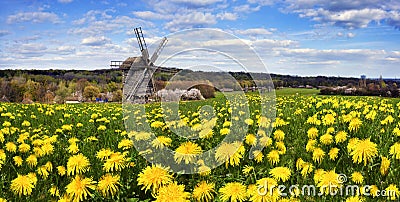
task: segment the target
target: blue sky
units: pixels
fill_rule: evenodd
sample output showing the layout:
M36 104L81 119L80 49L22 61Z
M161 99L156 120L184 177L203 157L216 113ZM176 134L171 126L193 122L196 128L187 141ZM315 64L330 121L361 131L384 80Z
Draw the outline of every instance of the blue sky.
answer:
M2 0L0 4L0 69L92 69L109 68L109 60L123 60L128 57L139 55L137 43L132 31L133 27L142 26L147 43L155 42L163 36L178 31L191 28L214 28L238 36L250 46L254 48L271 73L310 76L320 75L337 76L351 76L358 77L362 74L372 77L400 78L400 1L394 0L247 0L228 1L224 0L149 0L145 1L105 0L101 1L75 0L42 1L38 0L23 1L17 0Z

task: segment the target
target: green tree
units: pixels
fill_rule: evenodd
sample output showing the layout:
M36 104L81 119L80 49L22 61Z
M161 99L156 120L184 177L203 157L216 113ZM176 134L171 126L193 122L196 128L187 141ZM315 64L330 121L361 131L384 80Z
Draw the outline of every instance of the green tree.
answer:
M93 101L95 97L97 97L98 96L100 92L99 88L91 85L90 86L86 86L84 89L83 93L83 97L91 101Z

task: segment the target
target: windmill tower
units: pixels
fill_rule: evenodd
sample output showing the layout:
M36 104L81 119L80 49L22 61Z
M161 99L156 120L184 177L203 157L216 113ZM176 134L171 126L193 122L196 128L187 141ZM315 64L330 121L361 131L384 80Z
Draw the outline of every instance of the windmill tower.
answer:
M158 68L154 64L167 42L167 38L165 36L161 41L161 42L151 57L150 59L146 43L140 26L134 29L141 53L141 56L135 57L130 57L123 62L119 61L111 61L111 67L118 67L123 70L123 81L124 85L123 90L123 98L125 102L140 103L146 103L150 97L154 94L154 82L152 76L157 69Z

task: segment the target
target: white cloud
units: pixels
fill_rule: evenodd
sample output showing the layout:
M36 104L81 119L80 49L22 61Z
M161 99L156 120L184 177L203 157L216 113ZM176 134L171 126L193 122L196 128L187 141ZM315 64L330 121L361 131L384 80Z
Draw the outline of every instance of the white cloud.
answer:
M140 18L145 19L170 19L174 16L170 15L157 13L150 11L135 11L137 12L132 12L134 15Z
M252 7L248 4L245 4L243 5L236 6L232 9L236 12L247 13L255 12L260 10L261 6Z
M211 14L212 13L194 12L190 12L192 13L182 14L178 14L174 16L173 20L165 24L165 28L171 31L176 31L182 29L191 28L196 27L196 28L200 27L204 27L215 24L217 23L216 18L217 17Z
M72 0L58 0L58 2L63 3L70 3L74 1Z
M11 34L11 32L7 30L0 30L0 37L1 37Z
M47 21L48 22L55 23L59 23L61 22L57 14L46 12L21 12L16 14L8 16L7 20L5 21L9 24L19 23L23 22L42 23Z
M354 35L356 34L349 32L347 35L348 38L352 38L356 36Z
M264 28L250 28L252 29L240 30L236 30L235 33L243 35L255 36L262 35L270 35L274 32L271 32L271 31Z
M105 37L106 36L102 36L98 37L89 37L82 39L81 44L81 45L90 46L101 46L111 42L111 40L110 39Z
M233 21L237 19L238 18L237 14L228 12L225 12L217 14L217 18L221 19L222 20L228 20Z
M196 6L206 6L218 3L224 1L222 0L170 0L171 2L181 4Z

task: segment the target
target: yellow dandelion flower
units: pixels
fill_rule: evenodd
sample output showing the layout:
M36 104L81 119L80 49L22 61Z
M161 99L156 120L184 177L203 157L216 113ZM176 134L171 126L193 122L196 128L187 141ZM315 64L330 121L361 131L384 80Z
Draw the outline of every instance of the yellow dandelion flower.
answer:
M56 186L52 186L49 190L50 195L54 197L59 197L60 195L59 194L59 190Z
M30 148L30 145L29 145L25 143L21 144L18 146L18 151L22 153L26 153L29 152Z
M19 156L15 156L13 157L14 163L17 167L20 167L22 165L23 161L23 159Z
M390 154L394 156L392 157L398 160L400 160L400 143L396 142L398 143L396 143L390 147Z
M323 116L322 121L323 125L327 126L332 125L335 123L335 116L331 114L325 114L327 115Z
M348 198L347 198L345 202L363 202L366 201L358 196L352 196Z
M114 196L118 191L119 190L120 182L119 184L120 176L118 175L113 175L109 173L108 173L104 175L103 175L98 182L98 184L97 188L101 193L104 197L110 196Z
M162 148L167 147L171 145L172 141L172 139L168 137L163 136L159 136L152 141L152 146L156 148L157 149L164 149Z
M120 171L125 168L128 164L129 158L126 158L126 154L128 154L124 152L124 153L117 152L110 155L110 156L103 165L103 170L105 170L107 172Z
M73 201L77 201L77 202L86 200L89 194L90 196L91 194L89 190L89 189L94 190L95 190L96 186L95 183L97 183L90 178L84 178L79 175L77 175L66 187L66 192L70 198L72 198Z
M108 128L106 126L102 125L101 125L96 129L100 131L104 131Z
M38 179L37 179L36 175L37 174L32 172L27 175L29 179L33 185L36 185Z
M347 132L343 131L339 131L335 136L335 141L337 144L340 143L345 142L347 139Z
M193 190L192 196L196 201L203 202L209 202L213 201L215 192L215 184L213 183L207 183L206 181L202 181L198 183Z
M126 150L132 148L133 144L133 141L129 139L123 139L119 142L118 147L119 148L123 148L121 149Z
M223 128L220 130L220 134L223 135L228 135L230 133L230 129L228 128Z
M259 163L263 161L263 157L264 157L263 153L259 150L254 150L256 151L253 151L254 158L257 163Z
M271 138L266 136L264 136L260 138L260 144L266 147L270 147L268 146L272 145L273 142Z
M336 148L332 148L331 150L330 148L329 154L328 152L329 157L331 160L335 160L338 156L338 154L340 150L341 149Z
M277 141L283 141L285 137L285 133L281 130L276 130L273 135L274 135L274 139Z
M200 146L195 143L191 142L184 142L186 143L182 143L176 150L174 156L175 161L179 164L180 163L184 160L185 164L193 163L197 155L202 153L202 150Z
M364 162L364 166L366 166L367 162L372 160L372 158L376 156L378 153L376 144L370 141L370 139L359 140L358 142L355 146L353 151L350 154L352 157L354 163L361 163L362 161Z
M310 128L307 132L308 138L311 139L316 139L317 136L318 138L318 132L319 132L317 128L314 127Z
M357 172L353 172L351 176L351 180L355 183L358 184L362 184L364 180L364 179L363 175L359 172L355 171Z
M151 165L153 166L148 166L142 170L137 179L138 181L138 185L142 185L142 191L144 188L147 193L147 190L151 189L153 193L156 193L159 188L166 185L171 183L173 178L173 176L168 173L167 170L161 167L156 165Z
M243 174L247 175L252 171L254 170L254 167L252 166L245 165L243 169Z
M239 165L241 159L242 159L245 152L245 149L241 142L228 143L224 142L217 148L215 156L217 162L222 163L226 162L225 163L226 169L230 163L231 166L235 166Z
M210 175L211 174L211 170L208 166L204 165L201 165L197 170L199 174L199 175L204 176Z
M246 200L247 198L247 193L246 186L239 182L233 182L225 184L222 188L219 189L220 196L220 200L226 202L226 201L237 202L242 202Z
M273 165L278 164L280 160L280 158L279 151L275 150L273 150L269 152L267 156L268 161Z
M101 150L96 153L96 157L99 159L104 160L110 157L112 153L113 154L115 152L111 151L113 150L107 149L102 148Z
M245 138L245 143L249 145L250 146L255 146L257 144L257 140L256 136L252 134L248 134Z
M184 191L185 187L184 185L179 185L175 182L170 184L169 184L160 188L157 194L155 202L172 202L170 201L179 202L190 202L189 197L190 197L190 193Z
M357 138L353 138L351 139L350 139L348 144L347 147L348 152L350 153L355 150L356 146L359 142L360 140Z
M164 126L164 123L159 121L156 121L152 122L150 126L153 128L160 128Z
M382 161L381 162L380 171L381 175L387 175L390 165L390 163L391 163L389 159L383 156L381 158Z
M32 154L33 155L29 155L26 160L27 164L31 167L35 167L37 164L37 158L36 156Z
M248 187L248 191L249 201L256 202L277 201L279 200L280 196L280 194L277 188L272 188L278 186L276 180L275 180L271 178L263 178L258 180L257 181L257 186L253 185L249 185Z
M19 175L18 173L18 177L11 181L11 189L14 193L19 195L19 196L23 195L26 196L31 195L32 191L32 190L34 187L33 181L27 176L29 175Z
M79 154L72 156L68 159L67 166L67 174L70 175L80 174L84 173L90 169L90 163L88 158L82 154Z
M43 179L47 179L48 175L49 177L49 172L47 170L45 166L41 166L37 169L37 173L41 176L42 176Z
M63 166L58 166L57 169L58 173L60 176L64 176L66 173L66 168Z
M301 172L301 174L305 179L307 175L311 173L314 169L314 167L312 163L306 162L303 166Z
M395 199L400 198L400 192L396 185L395 184L391 184L385 189L386 193L386 197L387 196L389 200L397 200Z
M49 143L46 143L41 146L41 150L43 153L43 155L49 155L53 153L54 151L54 147L53 145Z
M275 142L275 145L278 150L279 154L280 154L282 155L286 153L286 147L284 143L285 142Z
M370 193L373 197L374 198L380 196L378 195L380 191L378 187L375 185L371 185L370 192Z
M17 145L12 142L7 142L9 143L6 143L5 147L6 151L14 153L17 151Z
M75 154L79 152L79 148L77 144L75 143L71 143L73 144L70 144L68 148L68 152L72 154Z
M328 145L332 143L333 141L333 136L327 133L327 134L322 135L320 138L321 143L325 145Z
M352 120L350 121L348 129L352 132L352 131L356 131L361 127L362 123L362 122L359 118L355 117L357 118L350 119Z
M316 140L309 140L307 143L306 147L306 151L308 152L312 152L315 148L315 146L317 142Z
M318 163L322 163L321 162L323 159L325 155L325 152L320 148L315 148L313 152L313 160Z
M291 174L291 170L289 168L285 167L276 167L272 169L271 169L269 173L275 180L285 182L290 178Z
M319 171L322 173L318 173L319 175L317 179L317 187L321 188L320 189L320 193L323 193L328 194L332 191L337 191L337 189L341 187L339 182L338 180L339 174L338 174L333 170L329 171ZM314 176L314 179L316 179L316 176Z

